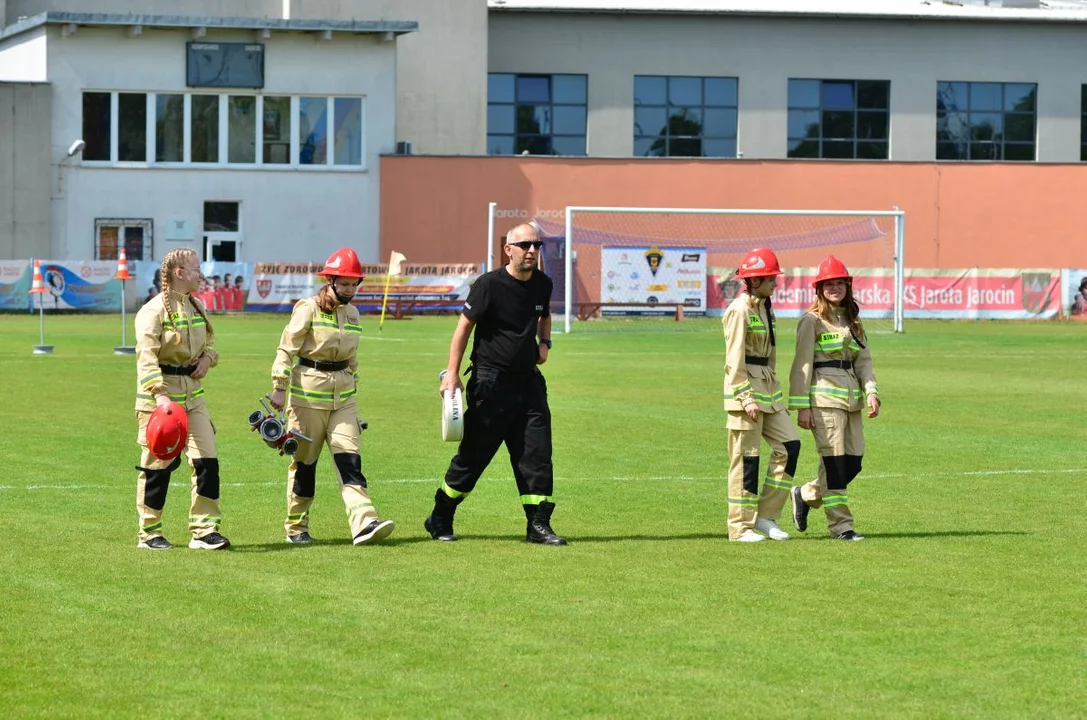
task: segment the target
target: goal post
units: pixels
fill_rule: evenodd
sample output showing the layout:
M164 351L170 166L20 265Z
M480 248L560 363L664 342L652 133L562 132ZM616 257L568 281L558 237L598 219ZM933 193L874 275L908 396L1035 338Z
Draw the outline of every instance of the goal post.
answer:
M830 252L846 263L854 277L854 290L867 327L903 333L905 212L901 210L815 210L567 206L563 223L549 217L535 220L547 242L561 247L563 295L560 308L566 334L577 325L614 316L660 315L673 312L677 315L720 315L740 286L731 277L744 253L756 247L768 247L777 253L785 273L774 295L775 312L781 317L800 317L814 296L811 284L820 260Z

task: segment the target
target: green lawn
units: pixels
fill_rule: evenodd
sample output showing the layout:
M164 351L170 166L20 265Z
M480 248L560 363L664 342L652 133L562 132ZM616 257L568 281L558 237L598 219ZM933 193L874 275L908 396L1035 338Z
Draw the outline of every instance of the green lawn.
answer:
M1084 717L1087 700L1087 462L1082 415L1087 392L1086 324L908 322L906 335L875 335L872 344L885 412L868 426L865 470L849 493L863 544L830 540L818 511L807 533L784 543L729 544L725 534L725 459L721 393L723 345L717 321L626 323L631 331L558 334L547 372L555 423L556 530L572 541L566 549L525 545L523 516L503 450L457 516L458 544L434 543L421 524L455 446L440 442L436 387L455 320L450 317L388 322L379 336L376 318L365 318L360 355L364 466L379 512L399 523L391 540L381 546L353 547L328 454L319 464L312 547L288 546L282 537L286 462L249 433L246 418L263 395L284 315L215 318L222 361L204 385L220 444L228 552L136 551L134 360L111 354L121 335L119 316L47 316L54 356L36 358L37 317L0 315L0 364L8 387L0 411L0 570L5 575L0 600L0 707L13 717L263 718L268 717L681 717L941 718ZM167 538L187 541L188 478L178 473L166 507ZM804 431L799 480L810 478L817 460L811 436ZM782 322L779 367L787 377L793 328Z

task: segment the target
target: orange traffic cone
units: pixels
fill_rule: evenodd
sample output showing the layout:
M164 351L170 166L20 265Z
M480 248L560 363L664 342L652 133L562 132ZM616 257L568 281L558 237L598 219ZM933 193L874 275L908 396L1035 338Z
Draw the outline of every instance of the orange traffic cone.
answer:
M125 251L122 247L120 251L118 266L114 279L123 280L121 281L132 279L132 275L130 275Z
M28 292L32 294L47 292L40 267L40 261L35 260L33 266L32 287Z

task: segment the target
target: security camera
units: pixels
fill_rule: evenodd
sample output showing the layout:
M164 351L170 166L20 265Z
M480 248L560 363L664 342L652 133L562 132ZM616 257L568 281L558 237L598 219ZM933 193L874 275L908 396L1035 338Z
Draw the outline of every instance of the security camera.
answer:
M78 139L72 143L68 150L67 155L68 157L72 157L81 152L85 147L86 142L82 139Z

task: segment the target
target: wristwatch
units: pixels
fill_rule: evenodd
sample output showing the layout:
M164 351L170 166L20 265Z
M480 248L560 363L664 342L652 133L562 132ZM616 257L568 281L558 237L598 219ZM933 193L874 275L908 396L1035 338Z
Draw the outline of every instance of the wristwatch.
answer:
M538 343L546 345L549 349L549 350L553 348L552 340L550 339L541 339Z

